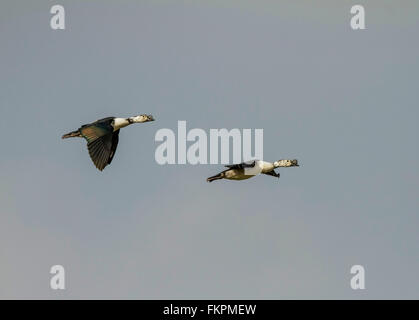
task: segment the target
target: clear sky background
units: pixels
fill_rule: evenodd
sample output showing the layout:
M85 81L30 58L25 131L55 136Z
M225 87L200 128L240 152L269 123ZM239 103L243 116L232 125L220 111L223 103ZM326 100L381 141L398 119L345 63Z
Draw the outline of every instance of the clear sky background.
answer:
M419 5L417 1L364 1L367 30L353 31L350 27L350 7L360 1L20 1L2 0L0 10L0 298L138 298L337 299L419 298L418 135ZM280 180L265 175L239 182L222 180L207 184L206 178L222 170L222 165L158 165L154 159L156 131L161 128L177 128L177 120L186 120L189 128L264 128L264 160L298 158L302 167L281 169ZM101 173L93 167L83 140L61 140L62 134L105 116L127 116L151 112L158 121L123 129L114 162ZM50 7L56 3L66 7L66 31L53 31L50 27ZM62 264L66 271L66 291L52 291L49 286L51 265ZM359 263L366 269L366 289L355 291L350 288L350 268Z

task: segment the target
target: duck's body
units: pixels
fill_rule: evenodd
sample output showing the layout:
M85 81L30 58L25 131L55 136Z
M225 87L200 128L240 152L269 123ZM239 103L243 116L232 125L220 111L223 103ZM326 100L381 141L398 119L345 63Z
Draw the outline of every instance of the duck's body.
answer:
M134 123L141 123L155 120L151 115L141 115L135 117L123 118L109 117L101 119L89 124L83 125L78 129L62 136L63 139L74 137L81 137L86 139L90 157L97 168L101 171L109 164L110 164L115 154L119 139L119 130L122 128Z
M207 179L208 182L221 179L236 180L243 180L251 178L260 173L280 178L280 173L275 172L275 168L282 167L286 167L299 166L298 162L295 158L294 160L281 160L273 162L273 163L260 160L255 160L233 165L226 165L229 169L225 170L218 174Z

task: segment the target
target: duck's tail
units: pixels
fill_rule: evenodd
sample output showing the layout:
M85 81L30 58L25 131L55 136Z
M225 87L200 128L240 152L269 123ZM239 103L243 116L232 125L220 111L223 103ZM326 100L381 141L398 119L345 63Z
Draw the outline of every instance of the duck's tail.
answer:
M223 173L221 173L214 176L210 176L212 177L207 178L207 182L211 182L215 180L223 179L224 176Z
M77 131L73 131L63 135L62 138L63 139L74 137L81 137L81 135L79 131L80 130L75 130Z

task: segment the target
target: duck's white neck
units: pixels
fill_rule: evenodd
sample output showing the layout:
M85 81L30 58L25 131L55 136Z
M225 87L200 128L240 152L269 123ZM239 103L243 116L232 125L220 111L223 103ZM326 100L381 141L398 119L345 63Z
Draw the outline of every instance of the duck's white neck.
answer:
M127 126L134 123L141 123L145 122L152 121L154 120L151 115L138 115L140 116L135 116L127 118L114 118L113 123L114 131Z
M119 129L127 126L133 123L134 122L129 121L129 119L127 118L116 118L113 120L113 124L114 130L115 131Z

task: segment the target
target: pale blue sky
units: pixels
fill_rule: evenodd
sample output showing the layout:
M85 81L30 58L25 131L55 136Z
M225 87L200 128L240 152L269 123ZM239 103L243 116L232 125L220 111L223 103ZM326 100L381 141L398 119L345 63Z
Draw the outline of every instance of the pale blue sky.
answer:
M419 6L417 1L368 1L365 6L367 30L352 31L349 24L352 1L259 1L188 1L59 1L66 9L66 31L52 31L49 26L50 8L56 1L8 1L0 1L0 141L0 298L235 298L239 299L328 298L419 298L418 136ZM176 128L178 120L186 120L189 128L264 128L264 159L298 158L302 167L283 169L279 180L263 175L243 182L219 181L208 184L205 179L223 169L218 165L185 165L159 166L154 159L154 133L160 128ZM158 121L123 129L114 162L101 173L93 167L83 140L61 140L61 135L84 124L106 116L128 116L143 113L152 113ZM65 266L67 288L63 293L49 290L49 268L56 263ZM349 287L351 265L360 264L366 268L366 291L354 291Z

